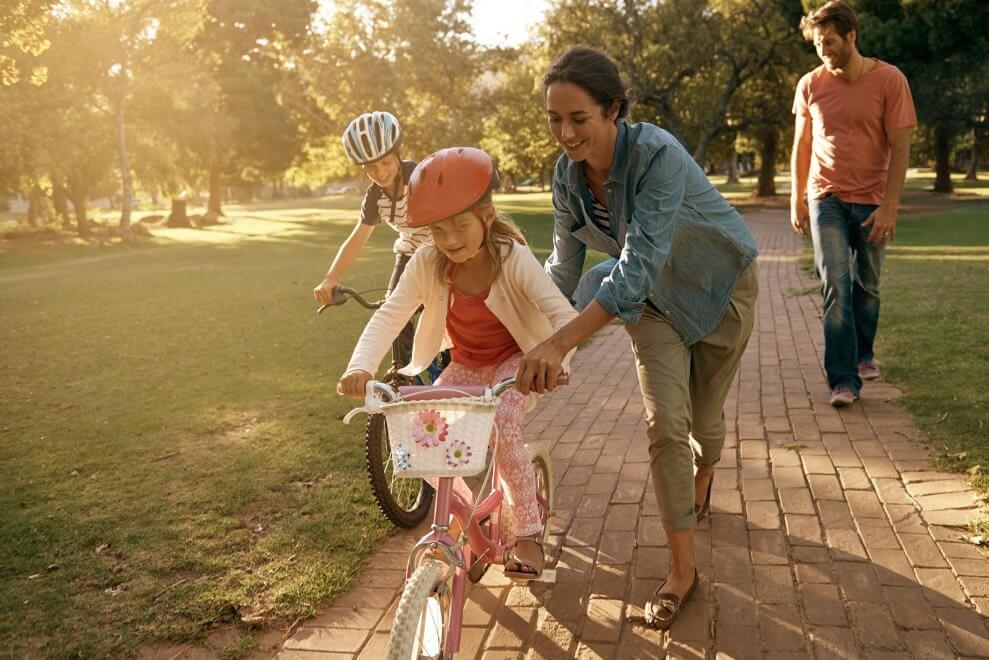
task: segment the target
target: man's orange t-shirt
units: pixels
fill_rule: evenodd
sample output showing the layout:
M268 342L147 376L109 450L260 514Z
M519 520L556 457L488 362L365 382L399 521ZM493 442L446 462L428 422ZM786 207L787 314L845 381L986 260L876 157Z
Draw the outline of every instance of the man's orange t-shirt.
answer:
M897 67L875 59L875 66L861 75L855 82L849 82L827 71L823 65L803 76L797 86L792 113L807 117L812 123L812 156L808 182L808 199L818 199L830 193L848 203L880 204L884 198L891 151L888 135L895 129L916 125L917 121L912 98L906 78Z

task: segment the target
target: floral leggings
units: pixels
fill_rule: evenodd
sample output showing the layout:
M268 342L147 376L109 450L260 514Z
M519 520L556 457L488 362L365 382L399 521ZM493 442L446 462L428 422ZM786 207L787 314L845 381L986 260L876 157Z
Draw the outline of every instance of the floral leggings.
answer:
M542 528L537 502L535 474L522 435L522 421L529 404L529 398L512 387L501 394L495 421L498 432L497 457L501 479L508 499L512 503L514 527L513 532L516 536L532 535L540 532ZM499 364L475 369L453 361L443 372L436 383L449 386L464 385L492 385L517 373L522 354L517 352ZM453 489L469 501L470 490L462 478L456 478ZM436 485L436 479L430 479L431 485Z

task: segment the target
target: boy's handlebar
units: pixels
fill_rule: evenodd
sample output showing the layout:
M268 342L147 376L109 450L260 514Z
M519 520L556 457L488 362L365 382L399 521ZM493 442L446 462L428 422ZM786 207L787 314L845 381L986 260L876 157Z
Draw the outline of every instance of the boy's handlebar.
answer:
M382 302L370 302L363 297L359 292L349 287L337 286L333 289L330 302L319 307L316 314L320 314L328 307L341 305L351 298L355 300L365 308L373 310L377 309L381 306Z

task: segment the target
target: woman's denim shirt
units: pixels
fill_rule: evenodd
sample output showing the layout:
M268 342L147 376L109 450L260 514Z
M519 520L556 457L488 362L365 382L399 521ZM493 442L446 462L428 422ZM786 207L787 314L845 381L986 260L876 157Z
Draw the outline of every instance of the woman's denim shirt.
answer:
M595 299L606 311L636 325L647 299L667 318L686 345L692 345L713 332L724 316L737 278L757 256L757 246L741 215L725 201L687 151L670 133L652 124L619 121L614 158L605 188L611 228L608 233L593 222L593 200L584 177L584 165L561 154L556 166L553 184L554 223L553 252L546 263L546 270L565 296L572 297L582 271L587 247L611 255L618 260L610 275L604 279Z

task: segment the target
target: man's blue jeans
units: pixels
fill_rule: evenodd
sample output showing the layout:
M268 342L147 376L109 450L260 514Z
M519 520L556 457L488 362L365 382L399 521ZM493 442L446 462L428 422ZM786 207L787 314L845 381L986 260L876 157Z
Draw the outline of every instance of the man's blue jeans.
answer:
M884 243L877 246L868 243L867 238L871 227L860 226L877 207L866 204L847 203L832 194L809 202L810 219L816 266L822 282L824 339L824 365L830 389L845 385L857 396L863 383L858 375L858 364L873 358L873 348L880 312L880 275L884 254Z

